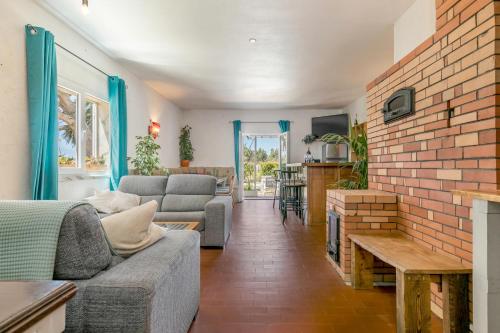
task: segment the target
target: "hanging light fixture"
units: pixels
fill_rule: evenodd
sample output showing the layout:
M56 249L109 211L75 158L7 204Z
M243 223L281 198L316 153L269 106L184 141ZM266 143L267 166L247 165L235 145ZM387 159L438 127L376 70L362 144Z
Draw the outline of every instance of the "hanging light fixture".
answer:
M82 11L84 15L88 15L89 11L89 5L88 0L82 0Z

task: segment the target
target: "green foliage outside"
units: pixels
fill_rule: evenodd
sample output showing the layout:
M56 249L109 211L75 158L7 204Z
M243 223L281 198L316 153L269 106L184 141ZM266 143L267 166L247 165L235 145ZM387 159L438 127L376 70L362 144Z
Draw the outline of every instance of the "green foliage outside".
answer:
M74 167L76 166L76 162L74 158L62 155L60 155L59 154L58 159L59 166L66 167Z
M278 169L280 167L279 166L278 162L274 161L268 161L266 162L261 162L260 165L260 174L263 176L272 176L274 175L274 171Z
M246 146L243 147L244 167L244 190L249 191L254 190L254 185L253 181L256 177L258 183L261 180L262 176L274 176L274 170L279 169L279 153L278 149L272 149L268 152L260 147L255 153L255 151ZM257 165L254 164L256 159ZM257 173L255 177L255 172Z
M252 185L253 185L252 181L254 174L255 171L254 164L250 162L248 162L244 164L244 181L245 187L244 185L244 190L248 191L252 190Z
M148 176L152 175L155 170L159 169L160 165L159 154L160 145L156 143L154 139L151 135L143 136L137 136L138 141L135 148L136 152L136 157L131 160L131 163L139 175L143 175Z

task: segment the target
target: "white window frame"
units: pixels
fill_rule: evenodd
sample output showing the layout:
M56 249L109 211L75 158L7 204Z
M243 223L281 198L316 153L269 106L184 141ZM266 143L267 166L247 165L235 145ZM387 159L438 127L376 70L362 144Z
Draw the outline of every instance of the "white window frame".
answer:
M83 130L85 103L88 100L100 103L104 103L108 105L108 109L110 109L109 101L98 97L85 91L76 88L70 88L67 86L59 83L57 88L77 95L78 100L76 114L77 122L76 126L77 132L77 160L75 168L58 166L59 175L77 175L100 176L110 176L110 166L109 164L107 170L101 171L87 171L85 160L86 154L85 148L86 131ZM97 136L97 130L92 132ZM111 127L108 132L111 133ZM109 122L112 127L111 120L110 122ZM110 112L108 116L111 116Z

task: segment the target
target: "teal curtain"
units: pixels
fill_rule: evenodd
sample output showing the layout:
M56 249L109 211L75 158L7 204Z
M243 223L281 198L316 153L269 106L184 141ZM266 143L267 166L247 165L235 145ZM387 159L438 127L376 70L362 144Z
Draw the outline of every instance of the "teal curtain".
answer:
M240 180L240 143L241 121L239 120L235 120L234 122L233 120L234 141L234 148L235 168L235 172L238 180Z
M57 200L58 196L58 145L57 138L58 134L57 97L57 68L54 35L40 27L25 26L26 42L27 74L30 143L31 151L31 187L33 200Z
M118 77L114 76L108 78L108 86L110 107L111 131L111 136L110 161L111 165L110 188L113 191L118 188L121 177L128 174L127 155L127 112L126 89L125 81Z
M279 125L281 133L285 133L290 131L290 121L286 120L279 120Z

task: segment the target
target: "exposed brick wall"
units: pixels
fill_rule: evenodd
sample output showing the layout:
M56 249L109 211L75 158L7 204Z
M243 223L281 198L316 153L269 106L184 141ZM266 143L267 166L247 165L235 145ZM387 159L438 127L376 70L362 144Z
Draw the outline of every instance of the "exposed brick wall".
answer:
M472 240L471 201L450 194L451 189L498 189L500 176L499 167L500 146L499 141L499 99L496 92L500 90L497 79L500 57L494 55L500 51L498 18L495 14L500 13L500 2L489 0L436 0L437 32L404 58L368 85L369 188L398 193L398 206L399 210L398 229L416 241L434 250L468 262L472 262ZM416 90L416 114L385 126L381 111L385 100L398 89L413 86ZM433 300L439 307L442 301L435 285L433 291ZM454 118L447 119L449 107L454 109Z
M332 210L340 216L340 229L339 233L340 243L340 263L333 262L335 268L345 282L351 282L351 242L347 235L354 233L375 233L397 231L397 196L393 193L371 190L327 190L327 212ZM375 258L374 267L374 282L389 282L391 283L395 281L395 272L394 268Z

